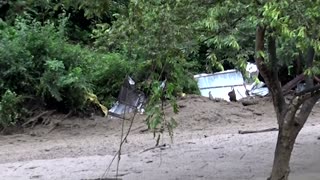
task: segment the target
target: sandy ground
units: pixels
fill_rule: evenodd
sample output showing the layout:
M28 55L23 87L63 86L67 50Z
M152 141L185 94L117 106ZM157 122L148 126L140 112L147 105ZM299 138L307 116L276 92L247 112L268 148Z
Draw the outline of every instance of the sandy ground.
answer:
M179 179L250 180L266 179L270 174L276 140L277 132L270 132L240 135L238 130L256 130L277 127L271 102L264 99L259 104L245 107L240 103L214 102L202 97L191 96L179 101L180 113L176 116L167 108L167 117L173 117L177 120L179 125L174 131L173 143L166 133L159 143L167 145L161 148L148 149L154 147L156 141L151 132L145 132L146 126L143 121L146 117L140 116L136 118L127 142L123 147L118 176L122 179L144 179L148 180ZM116 160L112 165L109 172L105 173L108 166L119 147L121 131L121 120L114 118L107 118L95 117L88 119L74 118L63 120L57 128L50 132L51 126L38 126L33 129L27 129L24 134L18 134L7 136L0 136L0 179L65 179L69 180L107 178L115 178L116 166ZM320 127L320 106L316 105L305 127L297 139L291 163L291 180L320 180ZM59 120L59 116L53 117L52 121ZM126 120L126 129L129 124Z

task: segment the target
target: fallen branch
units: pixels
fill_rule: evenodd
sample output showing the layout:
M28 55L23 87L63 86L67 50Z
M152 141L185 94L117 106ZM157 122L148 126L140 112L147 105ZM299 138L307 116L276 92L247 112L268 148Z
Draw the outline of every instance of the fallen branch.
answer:
M131 121L128 129L126 133L123 138L121 136L121 139L118 151L116 153L113 157L111 161L103 174L101 178L102 179L107 175L113 162L118 155L117 171L116 176L117 179L118 177L118 170L121 153L121 150L124 143L127 141L127 136L128 138L130 131L131 133L131 129L133 125L133 122L137 113L136 110L131 118ZM121 135L123 135L123 128L122 126L122 130ZM124 119L122 123L123 126L124 126Z
M143 129L138 132L143 133L149 131L149 129Z
M305 80L305 76L303 73L299 75L290 81L282 87L282 90L284 94L288 94L292 88L296 87L301 81ZM320 82L320 78L319 78L316 76L314 76L314 80L318 82L319 84Z
M57 127L62 125L62 121L63 121L72 115L73 112L71 110L69 113L63 116L63 118L58 120L58 122L54 122L53 124L52 122L50 123L54 125L49 129L50 130L46 133L49 134L50 133L57 128ZM50 124L48 122L45 124Z
M282 91L285 93L289 92L290 90L296 86L302 81L303 81L305 77L304 74L301 74L299 75L287 83L282 87Z
M54 123L53 127L50 129L49 130L47 133L48 134L52 132L54 130L59 126L60 126L60 122L56 122L58 123Z
M267 128L269 129L257 130L244 130L246 131L239 130L238 133L241 134L257 133L267 132L274 131L278 131L278 128Z
M148 148L142 151L141 153L149 151L154 149L159 148L161 149L166 147L168 145L164 144L161 144L163 145L159 145L149 148Z
M53 110L49 111L45 111L31 118L21 126L25 127L27 125L32 123L32 127L35 125L39 118L46 115L48 116L55 112L57 110Z

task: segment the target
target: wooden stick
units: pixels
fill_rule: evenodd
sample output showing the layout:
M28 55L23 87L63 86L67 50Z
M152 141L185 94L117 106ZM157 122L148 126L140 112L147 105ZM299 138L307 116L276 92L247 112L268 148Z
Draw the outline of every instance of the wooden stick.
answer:
M161 144L163 145L159 145L149 148L148 148L142 151L141 153L146 152L157 148L161 148L160 149L165 147L168 145L166 144Z
M269 129L257 130L244 130L246 131L239 130L238 133L241 134L257 133L267 132L274 131L278 131L278 128L267 128Z

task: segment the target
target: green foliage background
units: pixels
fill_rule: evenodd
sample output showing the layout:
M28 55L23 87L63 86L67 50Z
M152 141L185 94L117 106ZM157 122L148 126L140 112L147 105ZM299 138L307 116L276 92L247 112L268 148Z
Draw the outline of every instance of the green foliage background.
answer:
M92 104L88 103L87 94L94 93L103 104L110 107L115 100L126 75L132 76L137 82L139 87L152 97L156 96L153 90L154 83L166 80L175 85L171 87L170 94L167 98L172 99L181 92L192 93L199 93L197 85L188 69L192 69L192 63L186 61L186 54L183 45L187 43L183 34L176 33L166 37L163 26L167 26L179 20L168 17L157 17L151 10L149 6L157 7L157 4L142 2L137 4L130 2L97 1L90 3L86 1L74 3L70 1L1 1L0 9L7 11L1 15L0 26L0 78L1 112L0 127L6 127L23 121L33 112L29 112L36 106L43 109L56 109L63 112L73 111L78 112L87 112ZM158 10L165 16L172 9L181 11L178 6L166 4ZM137 38L143 29L147 28L150 34L146 37ZM138 21L146 21L137 32L131 24L139 26ZM156 27L150 27L154 21L161 23L167 23ZM153 103L160 103L161 99L154 98ZM177 26L173 26L170 32L174 33ZM73 17L80 14L81 19L74 19ZM91 22L81 24L82 19ZM141 17L137 14L131 13L143 13ZM112 13L122 13L117 15ZM21 112L22 107L25 111Z
M246 68L247 60L258 54L265 57L268 64L267 52L254 52L255 35L256 25L263 24L268 27L268 37L277 37L277 53L279 61L274 66L287 70L292 76L304 72L308 75L319 75L318 60L314 61L314 67L307 67L305 60L308 49L312 48L316 49L315 59L318 59L319 42L318 38L319 32L317 25L319 18L319 2L310 2L298 1L293 4L288 1L274 2L254 1L161 0L122 0L118 1L110 0L79 1L71 0L0 0L0 94L3 99L10 99L27 109L32 109L29 102L36 102L43 108L52 108L64 111L86 112L91 105L87 102L86 93L96 94L98 98L104 105L109 106L115 101L122 83L126 75L130 75L137 83L139 88L149 96L149 104L156 108L165 101L171 102L174 108L174 101L180 93L200 94L197 85L193 78L193 74L201 72L211 73L228 68L236 68L242 71ZM163 81L167 81L167 87L160 92L156 87ZM158 117L153 123L152 117L150 123L154 129L161 124ZM301 71L294 69L297 58L301 62ZM159 112L150 116L159 117L161 113L158 109L150 109L150 112ZM23 120L26 115L16 116L17 112L12 112L12 117ZM3 117L0 121L7 122Z
M100 53L88 48L68 42L65 30L65 23L67 19L60 19L58 23L53 23L49 21L42 23L36 20L18 17L13 25L9 25L5 22L1 21L0 32L0 94L2 95L1 114L1 126L6 126L10 124L9 122L15 122L19 120L23 120L24 116L20 115L19 108L13 108L19 105L20 107L24 104L27 109L32 109L33 104L38 105L40 103L42 108L52 108L60 110L64 112L73 111L85 111L88 104L86 94L90 92L95 92L106 104L110 104L119 89L126 74L130 72L130 64L125 63L125 58L119 54L113 53ZM5 117L6 114L11 117ZM12 103L7 103L12 100Z

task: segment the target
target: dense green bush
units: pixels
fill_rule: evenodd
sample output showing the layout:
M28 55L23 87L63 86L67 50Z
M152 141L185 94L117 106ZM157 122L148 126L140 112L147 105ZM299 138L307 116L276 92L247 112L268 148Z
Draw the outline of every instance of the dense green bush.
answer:
M33 20L22 18L17 18L13 26L0 21L0 95L5 99L10 99L14 101L16 97L23 97L23 99L34 99L44 108L56 109L65 112L71 111L87 110L88 102L88 93L96 94L100 101L105 105L109 106L114 102L117 97L126 75L132 76L144 91L148 91L150 76L155 76L150 79L159 79L166 77L171 82L175 82L176 92L197 93L197 86L191 74L187 74L187 65L181 66L175 61L169 60L166 68L161 65L155 65L142 57L140 60L133 60L120 53L113 53L97 51L78 45L70 43L65 35L65 28L66 20L62 19L56 24L49 22L43 23ZM9 117L1 117L3 122L14 122L21 115L17 112L11 112ZM21 104L25 105L26 109L30 109L30 101L27 106L22 100L9 106L12 108ZM4 108L1 108L0 113L7 114ZM8 89L15 93L8 94ZM7 107L6 103L3 107Z
M16 125L17 122L20 117L21 119L22 111L21 104L22 100L21 96L19 96L15 93L9 90L7 90L3 95L0 100L0 129L5 128L11 125Z
M8 88L21 96L31 96L39 100L45 105L50 108L59 108L62 110L78 110L83 108L86 104L87 99L86 94L95 90L104 98L108 98L119 90L110 86L115 86L120 78L124 79L119 72L126 72L120 68L125 65L124 61L120 59L120 55L105 55L80 46L68 43L64 35L64 20L58 26L48 22L44 24L34 21L23 19L18 19L13 27L1 22L0 28L0 95L4 94ZM95 84L97 88L93 88Z
M65 21L61 21L58 26L49 22L42 24L38 22L24 19L18 19L13 27L1 22L0 27L0 95L2 95L9 89L22 96L32 97L39 100L48 108L56 108L63 111L74 110L82 110L87 103L87 93L97 93L100 99L110 104L112 97L116 96L126 74L130 72L130 63L128 63L118 54L102 54L78 45L70 44L64 36L64 25Z
M94 91L103 103L110 106L114 102L118 95L120 89L125 79L126 75L132 74L134 67L134 62L126 60L126 58L120 54L114 53L110 54L101 54L96 56L94 60L90 65L92 73L90 75L92 82L94 86Z
M87 80L84 74L88 72L86 66L86 57L89 51L82 48L80 46L68 44L64 36L64 25L62 20L61 25L57 27L51 23L42 24L38 22L24 19L17 19L15 26L8 26L2 22L0 41L0 65L1 69L0 76L1 81L0 88L0 93L3 94L6 89L10 89L21 95L37 95L47 106L56 102L63 102L64 105L72 109L81 107L84 103L85 99L83 98L86 91L90 90L90 84Z

